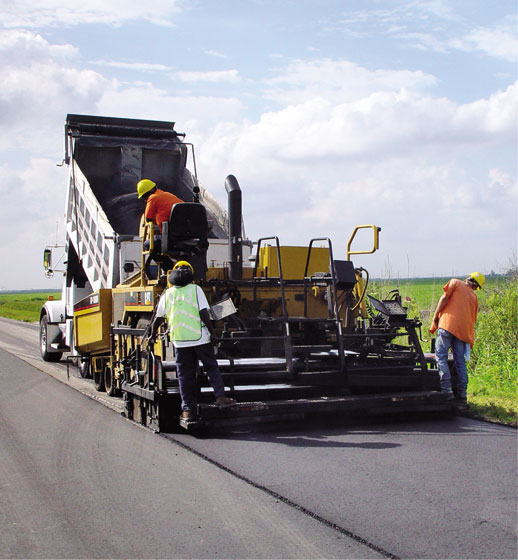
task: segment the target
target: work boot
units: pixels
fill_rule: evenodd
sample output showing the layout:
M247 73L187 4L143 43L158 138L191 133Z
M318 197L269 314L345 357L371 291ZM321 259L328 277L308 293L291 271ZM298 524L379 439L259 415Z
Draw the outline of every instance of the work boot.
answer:
M235 400L226 396L219 396L221 397L217 397L216 402L219 408L226 408L236 404Z
M446 401L450 401L455 400L455 397L453 392L451 391L447 391L443 393Z
M458 409L463 410L467 410L469 407L469 405L467 401L467 397L465 396L460 396L456 398L456 404Z
M194 412L191 410L183 410L181 414L181 419L184 420L189 421L193 421L194 419Z

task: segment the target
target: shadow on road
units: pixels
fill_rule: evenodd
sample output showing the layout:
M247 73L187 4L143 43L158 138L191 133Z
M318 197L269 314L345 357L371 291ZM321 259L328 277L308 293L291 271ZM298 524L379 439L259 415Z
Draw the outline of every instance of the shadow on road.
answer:
M270 442L295 447L349 448L368 449L387 449L400 447L400 443L382 442L363 442L343 441L343 436L384 436L409 434L427 436L445 435L476 436L486 435L492 437L517 437L514 429L503 430L498 426L454 416L437 415L424 417L416 414L407 417L357 418L317 418L298 421L280 421L276 423L208 429L197 434L197 439L208 439L258 441Z

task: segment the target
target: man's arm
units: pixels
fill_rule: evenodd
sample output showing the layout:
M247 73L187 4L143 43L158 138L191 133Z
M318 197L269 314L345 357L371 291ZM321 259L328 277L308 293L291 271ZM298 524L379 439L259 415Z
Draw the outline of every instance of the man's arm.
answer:
M148 198L147 202L146 200L146 205L144 213L146 221L150 222L154 222L155 221L156 211L156 206L155 201L152 197L151 199Z
M157 333L159 328L164 322L165 321L165 317L161 316L162 317L155 317L151 325L150 333L149 338L154 341L156 337L156 333Z
M439 301L434 315L432 324L435 325L438 323L440 314L444 309L448 303L449 297L448 295L444 293L441 297Z
M165 292L160 298L157 307L155 311L155 316L151 323L149 332L148 339L154 343L159 327L166 321L165 312Z

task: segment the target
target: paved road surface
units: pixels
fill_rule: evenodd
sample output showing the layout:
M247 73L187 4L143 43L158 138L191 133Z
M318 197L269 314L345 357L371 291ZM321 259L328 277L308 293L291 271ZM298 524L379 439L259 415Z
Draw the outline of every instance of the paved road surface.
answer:
M0 348L17 353L24 361L0 350L0 376L4 388L0 405L0 491L1 501L0 526L0 557L203 557L348 558L517 558L517 432L513 429L461 418L446 420L369 423L260 432L240 431L197 439L183 434L160 437L130 423L112 411L46 376L43 371L67 382L65 364L44 364L37 356L37 331L33 326L0 320ZM100 396L71 367L69 385L95 397ZM103 403L117 412L121 401L103 396Z

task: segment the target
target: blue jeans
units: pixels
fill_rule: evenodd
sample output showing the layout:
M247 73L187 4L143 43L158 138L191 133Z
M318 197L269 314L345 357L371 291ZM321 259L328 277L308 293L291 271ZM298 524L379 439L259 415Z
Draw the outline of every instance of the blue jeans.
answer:
M440 382L441 392L452 392L451 376L448 364L448 352L450 347L452 349L453 357L457 375L457 397L466 397L468 378L466 363L464 358L465 352L465 342L459 339L445 329L438 329L436 339L436 355L440 378Z
M195 411L197 398L197 389L196 374L198 363L201 360L205 372L213 389L216 398L224 395L224 385L214 352L212 345L209 343L195 346L175 348L178 379L181 397L182 401L181 406L183 411Z

